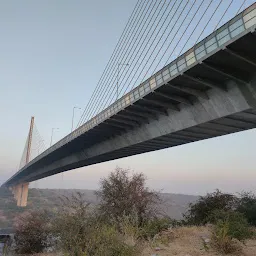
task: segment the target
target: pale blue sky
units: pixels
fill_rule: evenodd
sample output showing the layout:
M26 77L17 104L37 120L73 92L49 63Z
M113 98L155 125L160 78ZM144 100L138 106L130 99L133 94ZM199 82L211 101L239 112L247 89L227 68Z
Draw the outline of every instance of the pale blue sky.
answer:
M110 0L106 1L100 0L95 1L79 0L47 0L41 1L25 0L21 1L9 0L0 0L0 31L1 35L0 48L0 109L2 124L0 128L0 183L4 182L10 175L17 171L18 166L28 131L30 117L34 115L38 129L45 140L45 144L49 146L52 127L60 127L59 131L54 134L54 142L60 139L70 131L73 105L84 108L90 97L133 9L137 0ZM113 161L71 171L65 174L63 183L60 174L37 182L37 186L44 187L63 187L96 189L100 178L106 175L117 166L144 172L149 179L149 185L156 189L162 189L167 192L200 194L211 191L217 187L226 191L234 192L243 189L256 191L255 152L256 130L249 131L160 151ZM241 0L234 0L233 9L240 5ZM253 4L253 0L246 0L246 6ZM75 120L78 121L81 112L77 111Z

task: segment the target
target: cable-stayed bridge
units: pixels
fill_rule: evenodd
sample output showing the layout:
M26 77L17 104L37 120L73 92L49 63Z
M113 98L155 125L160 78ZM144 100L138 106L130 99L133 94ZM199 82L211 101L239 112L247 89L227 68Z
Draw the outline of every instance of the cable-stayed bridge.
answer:
M137 86L120 97L119 77L123 75L117 76L117 86L110 86L117 93L109 93L117 99L107 107L95 114L87 121L82 118L78 128L30 161L8 180L4 185L13 189L16 198L27 198L27 183L52 175L76 168L115 159L180 145L250 129L256 128L256 36L255 32L256 24L256 5L255 3L240 13L182 54ZM177 1L175 13L184 20L190 19L184 29L185 33L197 14L201 3L212 3L208 1L202 1L197 5L193 6L193 1ZM118 62L117 73L122 68L123 72L130 63ZM153 63L157 63L161 60L160 53L166 57L167 52L160 50ZM188 35L184 45L179 49L181 53L194 32L193 28ZM178 13L179 3L190 2L189 8L184 4ZM178 46L180 42L175 33L169 41L175 40ZM206 12L202 12L194 26L197 29L200 19ZM172 56L175 46L168 51L168 55ZM182 26L182 19L177 25L177 32ZM89 105L99 98L99 94L95 91L98 96L93 98ZM20 201L21 206L26 205L26 199ZM90 116L92 110L87 109L86 116ZM222 19L230 6L229 4L220 19ZM201 28L201 32L206 28L208 21ZM29 143L24 152L28 152ZM109 74L110 79L116 76ZM187 9L187 14L181 13ZM210 22L212 15L207 18ZM101 90L104 98L106 94ZM212 14L217 10L218 4ZM191 14L190 10L195 10ZM185 34L181 33L180 37Z

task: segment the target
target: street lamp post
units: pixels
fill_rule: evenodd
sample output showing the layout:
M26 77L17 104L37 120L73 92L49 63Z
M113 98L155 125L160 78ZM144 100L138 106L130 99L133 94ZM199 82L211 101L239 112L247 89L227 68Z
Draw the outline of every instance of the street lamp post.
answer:
M53 134L54 130L59 130L59 128L52 128L51 137L50 146L52 146L52 144Z
M73 107L72 121L71 132L73 131L74 115L75 111L75 109L79 109L79 110L82 108L78 107Z
M117 92L116 90L117 94L117 101L118 99L119 94L118 96L119 93L119 78L120 66L127 66L130 64L126 63L118 63L117 66Z

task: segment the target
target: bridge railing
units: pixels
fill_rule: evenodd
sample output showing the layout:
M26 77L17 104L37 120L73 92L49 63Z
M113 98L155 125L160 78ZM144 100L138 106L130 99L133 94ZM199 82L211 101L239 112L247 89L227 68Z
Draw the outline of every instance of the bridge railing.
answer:
M134 103L159 87L173 79L195 65L207 58L245 34L249 32L255 31L256 25L256 3L255 3L229 21L193 47L166 66L128 93L123 96L101 112L56 143L37 157L27 164L30 165L78 137L109 118L128 106ZM21 172L26 166L20 170Z

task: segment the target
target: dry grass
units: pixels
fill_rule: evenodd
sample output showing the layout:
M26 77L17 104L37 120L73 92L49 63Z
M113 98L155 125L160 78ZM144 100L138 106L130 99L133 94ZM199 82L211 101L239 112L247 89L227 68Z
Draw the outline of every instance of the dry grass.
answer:
M141 256L146 256L155 254L161 256L167 256L171 255L180 256L221 256L222 254L216 252L213 248L209 248L209 250L206 250L203 244L203 238L210 238L211 236L210 227L182 227L178 228L175 228L169 231L169 242L168 246L161 244L161 238L159 241L153 242L149 244L145 247ZM243 250L239 253L233 254L228 255L243 256L256 256L256 240L248 240L245 245L241 244ZM160 251L156 251L154 247L160 247L161 249Z
M224 256L217 252L212 248L206 251L203 244L203 238L211 238L211 232L210 227L181 227L179 228L174 228L163 234L162 235L162 239L164 236L164 242L166 241L165 238L167 237L169 241L168 245L161 243L161 235L158 238L150 243L145 244L143 251L141 256L149 256L153 255L162 256ZM239 243L242 247L242 251L235 254L227 254L230 256L256 256L256 240L247 240L245 245L241 243ZM34 254L37 256L63 256L59 253L46 253L44 254ZM161 249L159 252L154 249L159 246ZM140 245L143 246L143 244Z

